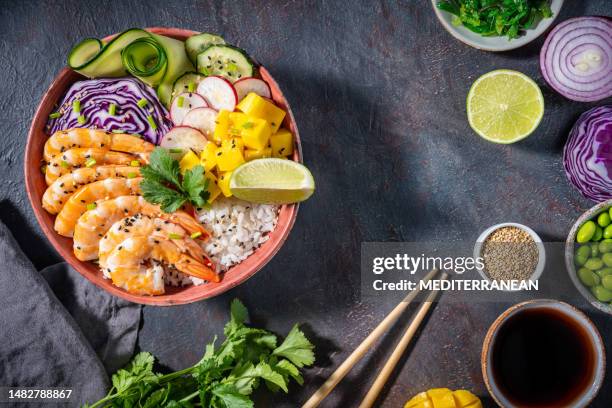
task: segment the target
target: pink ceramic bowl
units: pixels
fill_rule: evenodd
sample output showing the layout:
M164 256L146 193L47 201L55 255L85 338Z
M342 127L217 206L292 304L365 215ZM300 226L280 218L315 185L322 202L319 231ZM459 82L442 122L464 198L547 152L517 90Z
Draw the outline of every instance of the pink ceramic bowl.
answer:
M270 238L248 258L225 273L221 282L181 288L167 287L167 292L160 296L143 296L131 294L113 285L110 280L104 279L99 269L93 263L78 261L72 250L72 240L59 235L53 230L54 216L42 209L41 200L46 187L44 176L40 170L44 144L48 136L44 130L49 115L70 85L83 77L68 68L63 68L45 93L37 109L30 128L25 153L24 168L27 193L36 217L45 235L63 258L76 270L95 285L114 295L133 302L151 305L166 306L190 303L219 295L247 280L266 265L282 246L294 224L298 210L298 204L281 206L276 229L270 233ZM302 162L301 146L298 130L290 107L274 79L265 68L261 66L260 75L270 85L273 99L280 107L288 111L283 124L294 134L296 147L293 159ZM154 27L146 30L182 40L198 32L183 29ZM110 40L113 35L104 39Z

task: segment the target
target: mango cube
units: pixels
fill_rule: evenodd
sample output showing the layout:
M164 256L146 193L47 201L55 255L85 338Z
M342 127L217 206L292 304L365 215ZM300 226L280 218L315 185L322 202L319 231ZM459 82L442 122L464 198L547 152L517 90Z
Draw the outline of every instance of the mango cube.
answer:
M225 197L231 197L232 193L229 187L232 171L228 171L230 172L223 173L219 175L218 182L218 186Z
M257 118L266 120L270 125L274 134L279 128L286 114L286 112L279 108L273 103L262 97L256 94L251 92L237 105L237 109L246 114L252 118Z
M244 142L244 145L254 150L259 150L267 147L272 131L270 124L266 120L252 117L240 112L235 112L230 114L231 126L229 133L231 137L241 137Z
M211 203L221 194L221 190L218 185L218 180L216 176L212 173L208 171L205 174L205 179L206 177L209 181L207 191L208 191L210 195L207 201L209 204Z
M293 154L294 148L293 137L290 131L286 129L282 128L276 133L271 136L270 141L273 157L285 157L289 156Z
M180 161L179 164L180 170L182 174L194 167L200 164L200 160L198 156L191 150L189 150L183 157Z
M218 148L216 154L218 171L223 172L228 172L233 170L237 167L245 162L245 160L241 149L237 145L230 143L225 143L219 148Z
M227 137L231 125L230 116L230 112L226 110L221 110L217 116L215 123L215 128L213 134L213 139L218 145Z
M231 139L227 139L222 142L221 146L225 148L229 148L233 147L237 148L242 152L244 153L245 145L243 139L239 137L232 137Z
M210 171L215 168L217 162L217 158L216 154L218 147L214 142L207 142L204 149L200 155L200 162L204 167L206 171Z
M267 158L272 157L272 150L270 147L259 150L246 149L244 152L244 156L246 161L249 161L262 158Z

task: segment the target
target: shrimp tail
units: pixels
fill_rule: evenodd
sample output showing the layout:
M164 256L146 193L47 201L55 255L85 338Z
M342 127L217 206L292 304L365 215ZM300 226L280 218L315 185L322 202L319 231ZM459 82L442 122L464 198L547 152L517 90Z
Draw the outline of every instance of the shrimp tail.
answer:
M188 255L181 254L178 260L173 265L180 271L188 275L208 281L218 283L216 282L220 282L220 278L218 274L210 267L203 263L199 262L195 259Z

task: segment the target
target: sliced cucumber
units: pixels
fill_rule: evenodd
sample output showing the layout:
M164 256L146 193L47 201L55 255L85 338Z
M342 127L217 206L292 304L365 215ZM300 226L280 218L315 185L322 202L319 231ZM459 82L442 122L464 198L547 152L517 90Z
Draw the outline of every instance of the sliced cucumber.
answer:
M202 33L200 34L194 35L188 38L185 43L185 48L191 62L195 65L196 63L196 58L199 53L203 51L211 45L226 44L223 38L219 36L207 33Z
M194 72L187 72L175 80L173 87L173 96L179 95L179 94L187 92L196 92L197 87L201 80L205 78L205 76L201 74Z
M197 55L197 71L207 76L212 75L224 77L233 83L234 82L244 77L253 77L255 69L254 64L245 51L239 48L229 45L212 45Z

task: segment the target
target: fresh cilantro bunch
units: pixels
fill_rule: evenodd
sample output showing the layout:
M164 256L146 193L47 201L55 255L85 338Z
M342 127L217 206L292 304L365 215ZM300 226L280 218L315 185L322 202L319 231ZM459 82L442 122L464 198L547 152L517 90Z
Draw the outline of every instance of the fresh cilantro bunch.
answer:
M442 0L437 3L437 7L454 15L452 24L462 25L470 30L483 36L506 36L510 39L519 37L521 31L533 27L543 18L548 18L552 16L549 0Z
M165 148L156 147L150 156L149 164L142 167L141 172L143 179L140 186L144 199L154 204L159 204L164 212L176 212L184 203L190 203L197 207L204 207L210 195L208 191L208 179L204 176L205 171L202 166L198 165L187 171L181 177L179 162L172 157Z
M280 346L276 335L263 329L249 327L245 323L248 319L248 311L240 301L234 300L231 305L231 318L224 328L225 340L216 348L216 339L206 346L204 356L196 365L173 373L162 375L153 372L154 356L145 352L137 354L129 364L112 376L112 387L106 397L91 405L85 405L84 408L112 407L135 408L189 408L194 406L217 408L253 408L254 404L250 396L263 382L272 392L282 390L287 393L290 380L303 384L300 368L314 364L314 347L296 325L291 330Z

